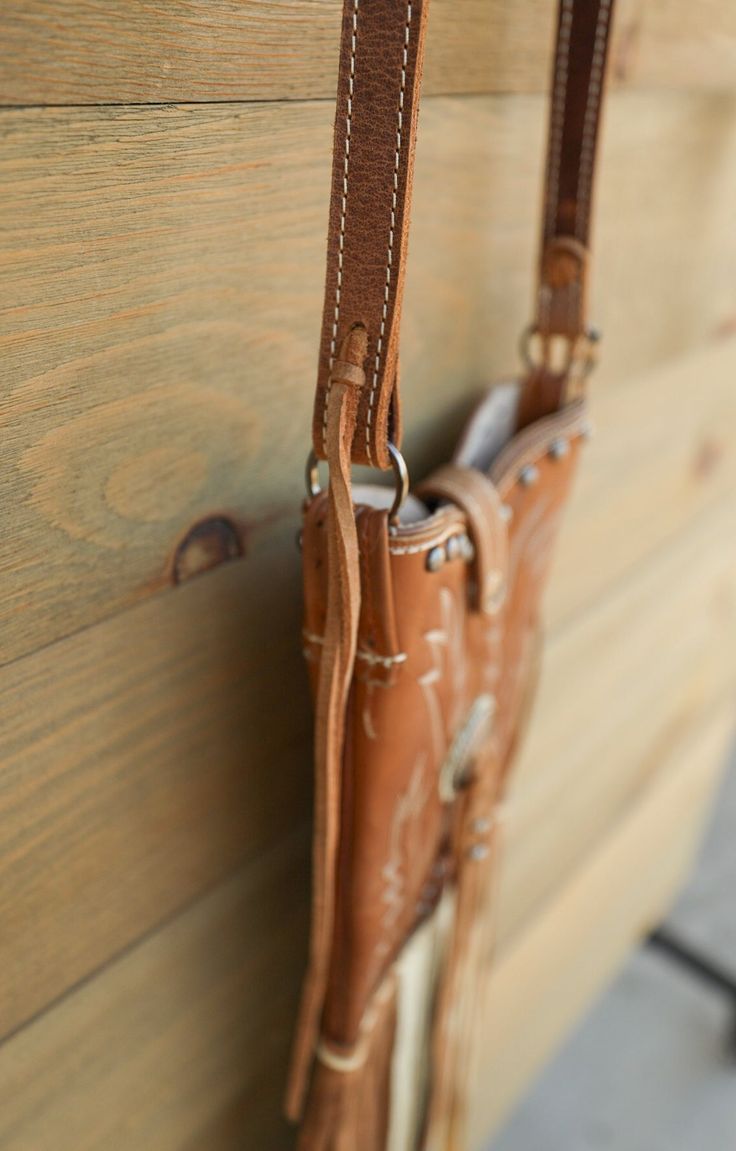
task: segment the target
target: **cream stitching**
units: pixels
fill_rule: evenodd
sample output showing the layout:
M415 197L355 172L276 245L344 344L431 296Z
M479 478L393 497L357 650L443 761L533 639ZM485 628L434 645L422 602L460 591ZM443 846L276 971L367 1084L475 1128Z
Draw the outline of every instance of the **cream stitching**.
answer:
M356 653L356 658L364 661L370 665L374 665L389 668L406 662L408 655L404 652L400 652L392 656L382 656L376 653L362 649L358 649ZM318 645L324 645L325 641L325 637L303 629L303 637L307 642Z
M563 0L561 12L558 51L550 129L550 146L549 179L547 210L547 234L553 232L558 199L565 108L567 99L568 64L571 39L573 0Z
M318 644L320 645L325 643L324 637L316 634L304 629L302 634L304 639L311 643Z
M417 554L430 550L434 547L446 542L447 537L444 537L441 541L433 540L416 545L405 546L401 547L389 548L390 554L394 555Z
M394 656L381 656L369 651L362 650L358 650L356 654L356 658L364 661L370 665L376 665L387 668L404 663L408 658L407 653L399 653Z
M351 57L348 85L345 147L340 225L338 243L338 263L334 314L330 350L329 374L328 378L323 411L322 432L323 449L326 454L328 412L332 381L331 375L336 349L336 343L341 303L344 251L351 132L352 128L352 106L354 90L357 35L357 25L359 0L354 0L352 23Z
M587 221L591 189L597 115L602 90L607 31L611 0L601 0L597 21L593 56L586 102L577 191L576 208L575 235L580 239ZM585 207L585 215L581 218L581 207Z
M399 172L402 143L405 89L408 64L408 53L412 12L412 0L408 0L405 28L401 76L397 120L396 147L394 161L393 184L385 285L380 329L376 349L374 368L366 421L366 449L368 461L373 464L370 440L373 409L383 347L391 283L394 237L396 218Z

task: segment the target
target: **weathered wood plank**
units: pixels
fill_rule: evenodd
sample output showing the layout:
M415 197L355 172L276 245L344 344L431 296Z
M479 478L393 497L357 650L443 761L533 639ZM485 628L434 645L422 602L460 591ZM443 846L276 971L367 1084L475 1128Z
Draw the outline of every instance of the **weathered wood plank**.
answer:
M275 849L146 940L0 1048L0 1142L6 1151L53 1148L57 1151L133 1151L223 1151L248 1146L264 1151L284 1151L293 1141L280 1113L286 1056L292 1030L305 921L304 837Z
M192 0L76 3L70 0L6 0L0 11L0 102L8 105L193 102L334 97L341 0L243 0L238 4ZM546 0L518 4L511 0L433 0L427 48L426 92L439 93L545 91L549 78L554 6ZM615 82L632 86L734 88L736 69L736 16L729 0L702 0L696 10L685 0L619 0L613 52Z
M275 106L5 112L0 181L4 207L0 415L4 444L0 473L6 529L0 542L0 663L34 650L170 586L179 544L195 524L214 516L211 548L196 540L185 570L241 551L258 527L296 509L310 408L321 298L331 111L326 104ZM537 97L432 100L423 114L404 342L403 372L408 456L417 476L448 446L475 388L515 365L517 333L528 316L535 246L544 111ZM602 381L623 377L701 342L736 315L731 187L736 186L736 132L732 99L621 94L611 104L601 185L596 310L608 334Z
M298 559L293 545L286 565L281 530L254 537L250 556L0 670L0 817L5 832L0 843L0 922L0 1035L10 1030L252 854L281 837L307 814L310 761L306 693L298 647ZM640 499L658 515L657 486L641 487L638 457L648 451L645 441L632 456L634 437L618 446L629 467L619 467L615 456L598 514L609 525L611 569L619 574L614 587L587 563L574 571L580 608L552 629L539 712L510 802L507 862L509 885L501 922L507 937L650 774L693 714L736 684L736 521L731 492L699 500L670 529L671 539L628 530L640 521ZM707 363L702 394L732 378L734 350L721 350L719 376L715 352L692 359L693 373ZM644 420L660 398L643 384L610 392L610 399ZM720 431L732 451L736 430L724 421ZM620 503L619 487L634 486L630 500ZM628 576L618 555L621 548L628 555ZM542 818L554 806L556 820Z
M5 669L0 688L0 824L0 1034L6 1033L244 861L309 819L311 777L308 703L299 643L299 597L295 564L286 570L268 538L249 561L224 567L132 612Z
M631 947L663 918L689 868L733 732L733 708L731 699L711 713L698 716L682 734L682 741L660 759L656 776L627 814L615 823L569 879L490 967L478 1082L484 1085L473 1093L472 1147L485 1147L527 1085L622 964Z

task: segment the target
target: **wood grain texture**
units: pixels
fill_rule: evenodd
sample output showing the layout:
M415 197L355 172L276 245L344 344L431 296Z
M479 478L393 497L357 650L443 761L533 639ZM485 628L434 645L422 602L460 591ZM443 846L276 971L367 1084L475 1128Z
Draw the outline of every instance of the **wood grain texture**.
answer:
M311 770L308 701L301 656L297 560L286 570L268 539L246 563L227 565L123 616L7 668L0 689L0 821L4 830L0 839L0 1033L6 1033L241 864L307 821L310 809Z
M504 883L498 918L499 940L511 938L611 826L630 800L677 750L688 727L717 703L732 707L736 691L736 510L730 495L689 530L662 547L607 595L590 606L550 639L537 709L504 812Z
M3 432L0 484L6 527L0 545L0 664L108 617L170 586L181 541L202 521L225 519L235 554L274 519L289 523L300 498L321 306L331 113L326 103L281 105L4 112L0 183L4 212L0 249L4 265L0 321L0 422ZM432 100L423 112L404 331L403 382L407 456L417 477L447 450L477 387L514 368L518 333L529 315L535 255L544 101L523 97ZM601 184L594 313L607 333L599 388L702 342L736 316L731 188L736 186L736 104L732 98L620 94L611 105Z
M472 1147L485 1147L527 1085L620 968L632 946L662 920L685 877L723 767L733 730L733 709L731 699L717 709L701 713L682 733L681 742L660 758L656 775L626 814L611 826L585 861L490 967L478 1072L478 1088L473 1092Z
M113 0L87 0L5 0L0 11L0 102L7 105L106 104L334 98L341 0L243 0L239 3L202 0ZM510 0L433 0L427 50L426 89L427 93L536 92L547 90L555 6L543 0L520 4ZM684 0L619 0L612 56L615 83L635 86L734 88L736 81L736 16L730 0L702 0L696 7Z
M0 1143L6 1151L126 1151L232 1151L246 1147L266 1151L285 1151L293 1142L280 1113L280 1098L294 1013L305 922L304 836L282 844L131 951L0 1048Z
M0 1035L13 1029L246 860L289 833L308 813L311 766L307 696L299 643L298 558L291 529L279 525L254 535L249 555L0 670L0 817L4 830L0 846L0 970ZM736 682L736 508L731 497L736 428L733 386L736 343L731 340L674 368L609 391L598 443L608 479L591 464L598 448L590 446L555 581L567 569L566 609L552 622L541 705L511 802L503 931L508 937L621 806L627 803L698 710L733 689ZM649 427L682 375L702 381L691 411L695 428L708 429L715 396L731 396L720 410L721 467L692 489L692 428L673 420L673 455L661 465L634 428ZM597 562L567 567L566 551L580 546L578 533L587 534ZM598 516L586 515L586 468L590 462ZM606 551L595 552L601 523L608 525ZM666 518L674 489L679 492L679 516ZM539 818L552 804L560 810L554 824Z

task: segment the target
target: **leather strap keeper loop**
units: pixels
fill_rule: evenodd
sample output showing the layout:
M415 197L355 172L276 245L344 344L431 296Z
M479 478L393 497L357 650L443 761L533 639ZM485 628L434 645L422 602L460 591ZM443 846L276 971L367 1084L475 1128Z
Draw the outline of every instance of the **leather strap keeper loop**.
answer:
M504 604L508 566L508 540L501 499L493 483L481 471L449 463L435 472L417 489L422 498L433 498L453 502L465 514L469 535L474 547L475 590L473 607L484 615L495 616Z
M366 379L365 372L363 368L344 360L336 360L333 365L330 377L330 384L341 383L354 387L360 388L364 387Z

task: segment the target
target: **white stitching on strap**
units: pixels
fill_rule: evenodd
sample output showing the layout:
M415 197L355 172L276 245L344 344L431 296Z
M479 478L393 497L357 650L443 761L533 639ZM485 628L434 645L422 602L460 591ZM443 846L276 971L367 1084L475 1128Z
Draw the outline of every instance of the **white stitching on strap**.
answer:
M395 151L391 211L384 295L381 323L376 349L374 369L367 414L366 429L366 451L369 462L373 463L370 440L373 409L383 347L391 283L399 172L402 143L405 88L408 63L408 52L412 14L412 0L408 0L407 8L397 120L396 147Z
M326 451L328 412L332 382L331 375L336 349L336 344L341 302L348 182L351 132L352 128L352 107L354 88L357 36L357 25L359 0L354 0L350 67L348 86L343 184L340 225L338 241L338 263L334 314L330 350L329 372L323 410L322 433L323 450Z
M591 193L596 123L602 90L607 28L610 15L611 0L600 0L594 45L594 50L586 102L577 191L576 206L575 235L579 238L586 225ZM584 205L585 213L581 219L581 209Z
M558 194L564 124L564 116L567 99L568 68L573 10L573 0L563 0L560 18L560 27L550 127L550 146L547 215L547 233L552 232L554 225Z

